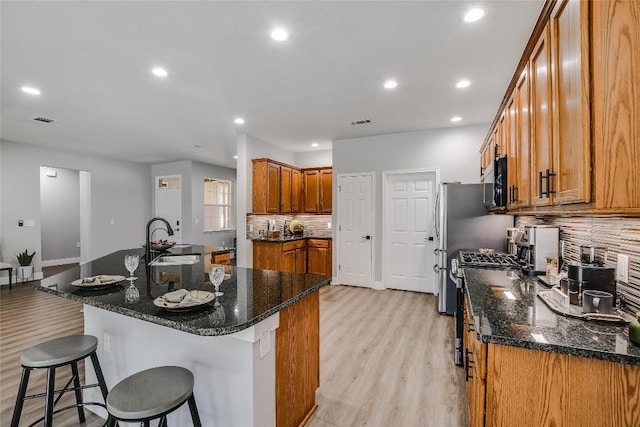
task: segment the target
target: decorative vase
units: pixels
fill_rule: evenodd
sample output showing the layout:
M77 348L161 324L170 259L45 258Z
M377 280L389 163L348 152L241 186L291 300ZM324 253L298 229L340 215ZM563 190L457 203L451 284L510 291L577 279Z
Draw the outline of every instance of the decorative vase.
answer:
M640 322L637 317L637 314L630 323L629 328L629 339L633 342L638 345L640 345Z
M23 282L32 280L33 278L34 267L31 265L29 266L18 266L16 270L16 281L18 281Z
M294 235L298 237L303 235L303 230L294 230Z

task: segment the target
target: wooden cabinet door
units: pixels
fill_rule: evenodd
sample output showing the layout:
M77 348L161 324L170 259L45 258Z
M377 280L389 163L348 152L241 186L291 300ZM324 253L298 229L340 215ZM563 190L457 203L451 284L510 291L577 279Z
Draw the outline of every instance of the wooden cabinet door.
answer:
M283 252L282 251L281 266L280 270L284 272L288 272L295 273L297 266L296 257L297 249L287 251Z
M280 213L288 213L292 212L292 169L284 166L280 166Z
M517 118L517 174L515 183L514 194L516 201L516 206L520 208L530 206L531 196L531 157L530 153L531 149L530 101L529 90L530 92L529 74L529 70L526 66L516 85L515 90Z
M532 206L550 205L553 199L551 194L545 194L547 187L551 190L551 182L546 182L551 178L545 178L547 172L552 173L551 155L552 151L551 106L551 66L549 46L550 29L548 23L533 50L530 61L531 79L531 105L532 141L532 182L534 186L532 197Z
M307 248L300 248L295 250L295 273L307 273Z
M510 209L517 207L517 200L514 193L517 186L518 166L518 144L517 121L517 103L514 92L507 104L505 112L505 130L504 139L506 147L507 165L507 179L506 183L507 187L504 191L507 191L507 208Z
M291 169L291 213L297 213L301 212L302 208L303 194L303 188L302 171L295 169Z
M330 241L318 239L311 239L308 241L307 258L307 272L311 274L331 275L330 256L331 258L330 249Z
M319 205L320 183L319 174L319 170L304 170L304 212L309 212L314 213L318 211Z
M589 202L591 198L591 154L589 49L589 26L588 3L577 0L564 0L557 3L551 15L551 58L553 66L552 84L553 90L553 168L556 175L552 181L552 187L555 192L552 203L559 204Z
M319 212L324 213L332 213L332 169L320 169L320 179Z
M267 168L267 213L280 213L280 166L276 164L268 163Z

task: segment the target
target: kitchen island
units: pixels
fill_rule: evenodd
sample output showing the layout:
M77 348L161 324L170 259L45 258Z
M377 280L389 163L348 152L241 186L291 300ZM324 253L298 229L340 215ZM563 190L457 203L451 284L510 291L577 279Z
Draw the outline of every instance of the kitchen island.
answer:
M142 254L142 250L135 249L119 251L43 280L37 289L84 303L85 333L97 336L100 341L98 353L109 389L125 377L147 368L164 365L180 365L192 370L195 377L195 394L203 424L209 426L278 426L300 425L315 409L314 393L319 384L319 309L318 290L329 282L331 278L317 275L287 273L226 266L228 275L219 288L224 295L194 311L168 311L153 304L155 298L179 289L214 291L205 272L205 260L210 256L202 246L191 246L174 251L199 255L196 263L188 265L163 265L149 266L141 261L133 282L140 295L139 299L128 303L125 299L125 289L129 284L127 280L111 286L90 290L71 285L74 280L99 275L127 275L123 261L126 254ZM189 425L189 413L185 407L168 416L171 425ZM86 391L88 400L101 400L91 389ZM92 381L93 369L87 369L87 382Z
M550 289L535 278L507 271L465 268L465 319L464 348L470 426L520 425L525 426L555 425L560 426L637 426L640 419L640 347L629 341L628 326L570 318L551 311L538 295L539 291Z

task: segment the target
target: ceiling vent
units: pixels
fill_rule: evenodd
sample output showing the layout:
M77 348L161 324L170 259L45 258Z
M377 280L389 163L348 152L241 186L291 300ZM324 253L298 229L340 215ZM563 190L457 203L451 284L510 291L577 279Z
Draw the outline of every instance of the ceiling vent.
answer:
M36 116L31 119L31 120L49 124L52 123L56 122L57 120L40 116Z
M352 120L351 125L363 125L371 123L371 120L369 119L363 119L361 120L353 121Z

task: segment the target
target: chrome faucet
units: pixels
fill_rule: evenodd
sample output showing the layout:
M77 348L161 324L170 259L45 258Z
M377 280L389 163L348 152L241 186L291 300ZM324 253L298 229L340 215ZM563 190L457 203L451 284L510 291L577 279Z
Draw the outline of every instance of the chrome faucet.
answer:
M150 232L150 228L152 223L159 220L165 223L167 227L167 231L169 236L174 235L173 230L169 223L166 219L159 217L155 217L148 221L146 228L146 233L145 244L146 242L145 251L145 260L147 263L151 261L151 253Z

